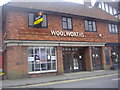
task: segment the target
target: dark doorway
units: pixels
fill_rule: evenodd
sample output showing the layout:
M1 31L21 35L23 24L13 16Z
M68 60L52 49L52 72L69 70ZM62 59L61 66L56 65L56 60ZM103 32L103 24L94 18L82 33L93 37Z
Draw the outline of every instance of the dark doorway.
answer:
M101 52L101 48L99 47L92 47L92 58L93 70L101 70L102 68L102 61Z
M83 49L77 48L70 48L66 47L68 48L63 48L63 58L64 72L67 73L81 71L85 70L84 61Z

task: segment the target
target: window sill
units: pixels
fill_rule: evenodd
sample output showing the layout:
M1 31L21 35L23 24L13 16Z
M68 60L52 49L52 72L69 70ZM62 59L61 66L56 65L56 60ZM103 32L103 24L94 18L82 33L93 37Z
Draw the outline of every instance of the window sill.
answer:
M109 34L117 35L119 33L111 33Z
M53 72L57 72L57 70L50 70L48 71L40 71L28 72L28 74L35 74L46 73Z
M87 32L91 32L96 33L98 31L84 31Z

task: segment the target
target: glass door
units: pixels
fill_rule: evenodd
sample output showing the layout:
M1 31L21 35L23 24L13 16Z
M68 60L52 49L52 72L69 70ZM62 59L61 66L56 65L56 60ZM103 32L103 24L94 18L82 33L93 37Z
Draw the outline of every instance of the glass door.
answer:
M86 70L84 68L84 61L83 56L83 52L78 49L80 48L63 48L63 59L64 71L65 73L74 72Z
M72 72L72 61L71 52L64 52L63 54L63 58L64 68L64 72L67 73Z
M93 47L92 50L92 59L93 69L96 70L101 70L102 68L102 63L101 52L101 48L99 47Z

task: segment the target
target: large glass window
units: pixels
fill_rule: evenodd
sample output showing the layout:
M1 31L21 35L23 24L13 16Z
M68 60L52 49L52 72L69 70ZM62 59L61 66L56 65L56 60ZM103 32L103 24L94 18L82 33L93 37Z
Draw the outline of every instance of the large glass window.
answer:
M47 15L43 14L43 18L42 16L43 20L40 24L36 25L33 24L38 14L39 13L29 13L28 20L29 18L28 23L30 28L31 27L42 28L40 27L46 28L47 26Z
M115 24L109 24L109 32L113 34L117 34L118 32L117 25Z
M29 52L28 57L28 69L29 73L32 72L30 73L39 72L37 73L41 72L54 71L56 71L57 70L56 65L57 67L56 63L57 59L56 61L56 48L54 47L29 47L28 50L28 54Z
M96 32L96 22L94 21L89 20L86 20L84 21L85 25L85 31L92 32Z
M72 30L72 18L68 17L62 17L62 28L66 30Z

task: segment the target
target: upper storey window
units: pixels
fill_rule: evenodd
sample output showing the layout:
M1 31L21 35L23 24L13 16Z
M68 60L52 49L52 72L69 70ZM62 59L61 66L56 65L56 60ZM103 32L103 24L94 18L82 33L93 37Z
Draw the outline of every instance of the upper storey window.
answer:
M47 26L47 15L43 14L42 17L43 19L41 23L35 25L34 22L39 18L38 13L29 13L29 15L28 20L29 18L28 23L30 27L42 28L46 28Z
M65 30L72 30L72 18L68 17L62 17L62 28Z
M96 32L97 31L96 28L96 22L94 21L88 20L86 20L84 21L85 25L85 31L90 32Z
M118 33L118 29L116 24L109 24L109 32L112 34L117 34Z

